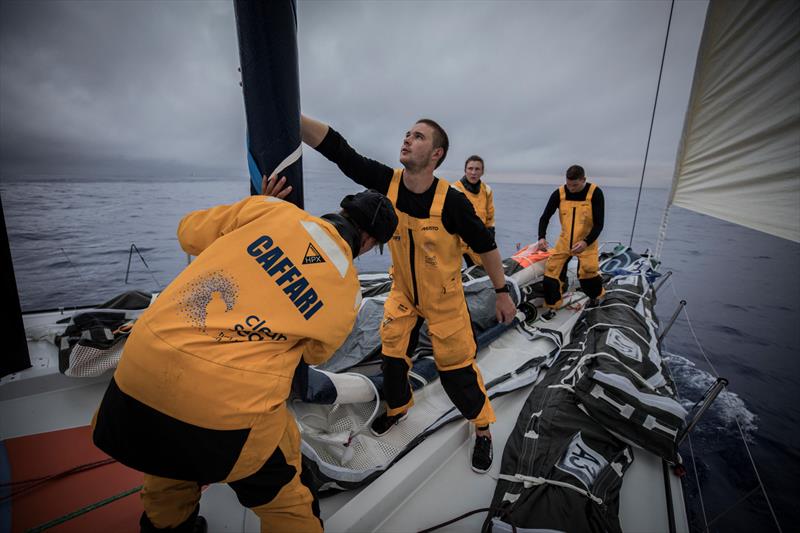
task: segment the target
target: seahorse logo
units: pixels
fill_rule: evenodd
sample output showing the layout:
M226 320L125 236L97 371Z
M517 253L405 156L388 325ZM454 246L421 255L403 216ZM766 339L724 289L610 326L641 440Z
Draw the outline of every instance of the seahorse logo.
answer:
M225 308L223 312L229 312L234 308L239 294L239 286L233 278L221 270L217 270L204 275L189 283L180 293L180 311L190 322L193 326L205 332L209 307L215 306L220 299Z

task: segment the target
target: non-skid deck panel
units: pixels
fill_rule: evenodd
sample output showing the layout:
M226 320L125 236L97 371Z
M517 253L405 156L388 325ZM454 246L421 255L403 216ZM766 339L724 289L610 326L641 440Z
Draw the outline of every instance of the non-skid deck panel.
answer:
M143 477L141 473L130 469L118 463L112 463L47 483L2 505L2 513L10 522L11 532L21 532L46 523L87 506L141 485ZM90 426L75 428L13 438L2 441L9 471L0 472L3 482L16 482L60 473L80 465L108 459L106 455L92 444ZM76 517L47 531L55 532L91 532L112 531L116 533L138 532L142 507L138 492ZM0 524L0 530L9 525Z

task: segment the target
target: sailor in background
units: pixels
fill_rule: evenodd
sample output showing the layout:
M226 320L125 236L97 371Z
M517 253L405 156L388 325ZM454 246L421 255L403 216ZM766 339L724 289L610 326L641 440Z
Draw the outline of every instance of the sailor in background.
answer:
M238 202L186 214L180 223L177 234L182 249L198 257L176 277L137 321L94 420L94 444L125 465L145 473L141 496L145 511L140 520L141 531L197 532L205 530L205 520L198 515L202 484L228 482L242 504L252 509L261 518L261 531L322 531L318 502L301 467L300 438L297 426L286 406L293 375L301 359L315 365L328 359L352 330L362 297L353 258L390 239L398 222L392 204L382 195L372 190L344 197L341 212L317 218L274 196L252 196ZM264 187L280 197L289 191L272 181Z
M484 173L484 161L479 155L472 155L465 161L464 176L453 185L460 191L463 192L472 205L477 215L494 237L495 233L495 223L493 197L493 192L489 185L480 180ZM462 252L467 267L477 264L482 265L479 254L470 249L468 245L462 240Z
M588 307L596 306L604 293L599 268L598 238L603 228L604 220L604 195L597 184L587 183L584 168L578 165L573 165L566 170L566 183L553 192L539 221L538 230L539 240L536 245L542 250L547 250L546 232L550 217L558 210L561 227L561 232L555 247L547 261L543 283L545 298L545 306L550 310L542 316L545 320L551 318L562 303L562 294L566 280L566 271L569 260L573 257L578 257L578 276L582 290L590 299Z
M446 156L449 143L445 131L432 119L420 119L406 133L400 151L401 168L395 169L358 154L339 133L325 124L301 115L302 140L337 165L345 174L358 183L387 195L397 211L398 227L389 244L392 256L393 285L385 305L381 331L384 383L383 391L388 410L374 420L371 429L378 436L386 433L405 417L413 401L408 375L420 328L427 319L436 364L444 390L463 416L475 425L476 431L472 457L472 468L480 473L488 471L492 462L492 446L489 424L496 420L479 370L475 362L476 344L461 282L461 238L479 255L496 291L496 316L499 322L510 323L517 310L508 292L501 260L491 233L485 227L464 195L433 173Z

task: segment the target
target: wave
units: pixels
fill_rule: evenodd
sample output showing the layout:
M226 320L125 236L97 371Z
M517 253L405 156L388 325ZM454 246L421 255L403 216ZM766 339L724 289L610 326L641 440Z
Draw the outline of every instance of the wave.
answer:
M743 436L749 442L753 442L754 436L758 429L758 416L748 409L743 399L737 394L726 388L719 395L705 414L698 425L693 429L692 436L700 439L711 438L719 438L719 432L738 436L739 430L736 423L741 427ZM681 403L685 408L690 409L700 400L705 392L715 383L717 378L708 372L696 367L695 363L687 358L677 354L665 352L664 357L680 393Z

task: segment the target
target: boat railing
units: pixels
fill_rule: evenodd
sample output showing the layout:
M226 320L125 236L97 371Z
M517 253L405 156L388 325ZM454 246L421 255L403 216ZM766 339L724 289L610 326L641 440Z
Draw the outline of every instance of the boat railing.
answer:
M682 309L684 309L687 304L686 300L681 300L678 306L669 320L661 333L659 334L658 339L659 343L661 343L668 333L676 320Z
M706 411L722 391L729 383L727 379L719 376L704 394L695 404L689 412L695 412L682 431L678 435L676 441L679 446L700 420Z
M125 284L128 284L131 267L133 252L135 251L138 256L155 283L157 288L160 289L164 287L156 278L136 244L132 242L129 251L129 255L127 263L126 273L125 278Z
M688 444L690 458L692 463L694 478L698 493L702 517L704 521L704 531L710 531L710 527L718 520L743 503L751 496L757 492L761 492L766 502L768 509L778 532L782 532L781 526L760 474L738 416L733 417L757 482L756 486L731 506L719 513L709 521L700 482L694 449L691 437L691 432L700 421L702 417L719 395L728 389L729 381L725 378L721 377L699 340L688 312L685 300L680 300L677 308L664 330L659 337L659 345L680 313L683 312L691 337L703 359L708 366L715 381L691 409L694 413L687 423L683 431L679 433L676 440L679 445L684 441ZM680 297L673 281L669 285L676 300ZM664 364L670 375L671 380L676 383L669 364ZM654 291L661 287L669 276L665 277ZM681 400L680 394L676 387L675 392L677 399Z
M653 293L656 294L659 290L670 277L673 273L672 271L669 271L665 274L664 274L658 283L653 289Z

